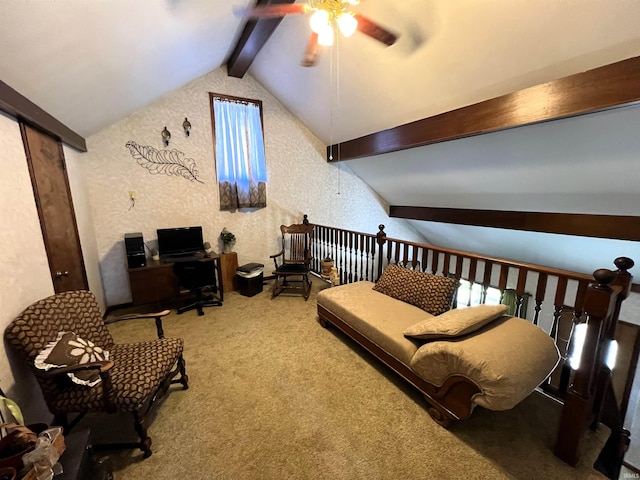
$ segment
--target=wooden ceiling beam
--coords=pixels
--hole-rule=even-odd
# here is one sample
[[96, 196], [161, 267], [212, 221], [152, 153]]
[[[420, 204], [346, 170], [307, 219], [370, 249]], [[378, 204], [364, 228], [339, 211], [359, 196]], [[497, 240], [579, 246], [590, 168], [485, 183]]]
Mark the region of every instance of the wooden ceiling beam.
[[640, 101], [640, 57], [633, 57], [628, 59], [552, 81], [481, 102], [327, 147], [327, 161], [336, 162], [386, 153], [493, 132], [526, 125], [586, 114], [634, 103]]
[[[231, 53], [227, 62], [227, 67], [228, 75], [234, 77], [241, 78], [245, 75], [254, 59], [283, 19], [283, 17], [277, 18], [253, 19], [248, 20], [238, 40]], [[296, 0], [258, 0], [255, 5], [292, 4]]]
[[87, 151], [86, 143], [85, 139], [52, 116], [37, 105], [22, 95], [4, 82], [0, 81], [0, 110], [15, 118], [35, 127], [43, 130], [64, 143], [80, 151], [85, 152]]
[[455, 224], [508, 229], [580, 236], [636, 241], [640, 241], [640, 217], [636, 216], [535, 212], [464, 209], [406, 206], [395, 206], [390, 206], [390, 217]]

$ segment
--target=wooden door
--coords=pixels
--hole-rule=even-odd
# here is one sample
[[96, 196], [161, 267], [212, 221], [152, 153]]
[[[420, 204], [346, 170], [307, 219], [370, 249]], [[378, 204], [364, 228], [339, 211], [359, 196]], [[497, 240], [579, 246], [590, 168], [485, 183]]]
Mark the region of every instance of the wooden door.
[[54, 287], [56, 293], [72, 290], [88, 289], [88, 285], [68, 180], [61, 142], [21, 122], [21, 129], [35, 197]]

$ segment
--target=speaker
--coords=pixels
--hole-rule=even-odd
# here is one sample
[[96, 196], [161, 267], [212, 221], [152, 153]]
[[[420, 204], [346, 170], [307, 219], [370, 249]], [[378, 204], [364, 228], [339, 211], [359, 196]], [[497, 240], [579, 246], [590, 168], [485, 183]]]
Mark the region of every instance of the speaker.
[[146, 266], [146, 257], [144, 249], [143, 233], [135, 232], [137, 233], [127, 233], [124, 235], [125, 247], [127, 258], [128, 268], [134, 268]]

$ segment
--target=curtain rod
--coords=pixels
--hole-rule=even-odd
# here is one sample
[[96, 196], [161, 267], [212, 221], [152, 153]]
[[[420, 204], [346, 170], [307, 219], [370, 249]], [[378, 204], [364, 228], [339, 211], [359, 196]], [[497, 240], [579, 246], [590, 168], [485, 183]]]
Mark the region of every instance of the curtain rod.
[[246, 100], [240, 100], [232, 99], [225, 97], [218, 96], [214, 96], [212, 97], [213, 101], [217, 101], [231, 103], [249, 105], [259, 106], [259, 104], [258, 103]]

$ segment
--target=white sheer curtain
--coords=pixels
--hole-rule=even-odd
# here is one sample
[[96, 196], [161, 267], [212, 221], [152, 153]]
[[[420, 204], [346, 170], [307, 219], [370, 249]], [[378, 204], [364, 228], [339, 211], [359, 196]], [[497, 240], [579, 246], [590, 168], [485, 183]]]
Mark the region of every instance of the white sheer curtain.
[[260, 106], [249, 101], [242, 101], [234, 100], [223, 97], [212, 96], [214, 118], [215, 140], [215, 152], [218, 182], [220, 193], [220, 210], [231, 210], [239, 208], [261, 208], [266, 206], [266, 167]]

